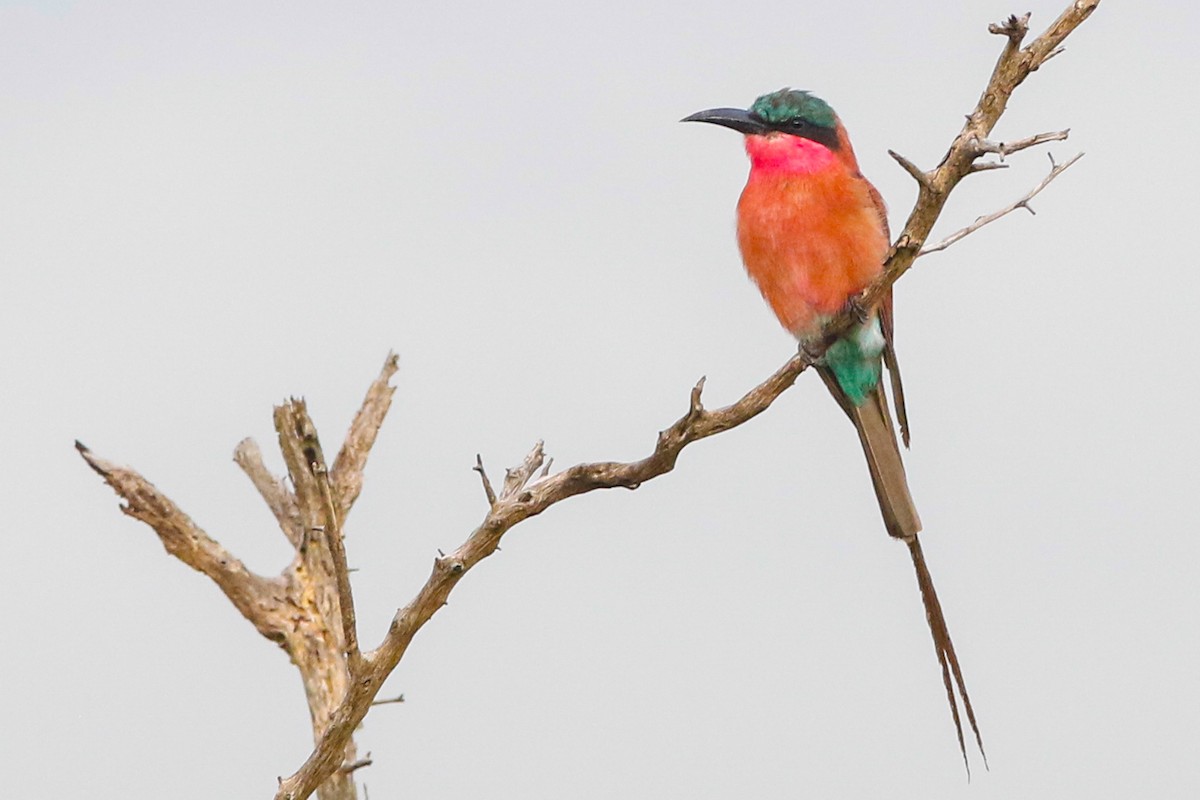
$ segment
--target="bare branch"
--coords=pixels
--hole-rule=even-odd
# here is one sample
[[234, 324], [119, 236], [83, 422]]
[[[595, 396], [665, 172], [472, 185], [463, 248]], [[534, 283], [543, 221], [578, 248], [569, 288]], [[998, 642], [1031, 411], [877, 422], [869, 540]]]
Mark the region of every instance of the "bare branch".
[[397, 696], [392, 698], [378, 699], [372, 701], [370, 705], [377, 706], [391, 704], [405, 703], [405, 697], [403, 693]]
[[538, 441], [528, 454], [520, 465], [506, 471], [506, 478], [499, 497], [501, 501], [509, 499], [526, 486], [537, 471], [543, 465], [544, 457], [543, 442]]
[[643, 482], [672, 470], [681, 451], [688, 444], [737, 426], [761, 413], [792, 383], [809, 362], [804, 355], [798, 355], [732, 405], [712, 411], [704, 410], [700, 402], [703, 379], [692, 389], [686, 414], [659, 434], [654, 450], [640, 461], [580, 464], [530, 484], [529, 480], [543, 460], [542, 444], [538, 442], [520, 465], [508, 471], [504, 489], [480, 525], [456, 551], [435, 559], [432, 575], [413, 600], [398, 612], [378, 649], [364, 655], [366, 665], [363, 677], [349, 685], [345, 700], [334, 711], [319, 744], [299, 770], [281, 783], [276, 800], [297, 800], [308, 797], [318, 784], [339, 766], [339, 754], [370, 707], [376, 692], [404, 655], [415, 633], [445, 604], [453, 587], [475, 564], [495, 552], [504, 533], [518, 523], [571, 496], [602, 488], [635, 488]]
[[[991, 32], [1006, 36], [1008, 40], [976, 105], [937, 168], [926, 174], [928, 189], [921, 193], [887, 259], [882, 276], [857, 297], [864, 307], [873, 307], [879, 303], [897, 278], [909, 269], [920, 252], [951, 192], [964, 177], [978, 170], [975, 165], [979, 144], [986, 141], [1006, 108], [1013, 91], [1060, 47], [1064, 39], [1098, 8], [1100, 0], [1074, 0], [1044, 32], [1023, 48], [1019, 46], [1028, 30], [1027, 18], [1011, 17], [1003, 23], [988, 27]], [[826, 326], [826, 343], [849, 328], [850, 322], [842, 314]]]
[[974, 142], [978, 155], [990, 153], [999, 155], [1002, 162], [1007, 155], [1032, 147], [1054, 141], [1066, 140], [1069, 135], [1069, 129], [1059, 131], [1042, 133], [1011, 142], [993, 142], [985, 140]]
[[248, 476], [266, 503], [293, 547], [299, 547], [303, 536], [303, 530], [295, 496], [282, 480], [273, 475], [265, 466], [260, 448], [253, 439], [246, 438], [237, 445], [234, 452], [234, 460]]
[[379, 376], [369, 388], [363, 403], [351, 424], [349, 431], [330, 471], [330, 478], [341, 519], [346, 518], [361, 492], [363, 481], [363, 471], [379, 430], [389, 409], [395, 390], [390, 384], [390, 380], [398, 370], [398, 359], [395, 353], [389, 353]]
[[987, 171], [1001, 169], [1006, 169], [1010, 166], [1006, 163], [998, 162], [974, 162], [969, 170], [969, 174], [973, 174], [977, 172]]
[[993, 213], [977, 218], [974, 222], [948, 236], [934, 245], [930, 245], [921, 250], [918, 256], [922, 256], [943, 250], [970, 234], [1018, 209], [1023, 208], [1034, 214], [1033, 209], [1028, 205], [1030, 201], [1064, 171], [1081, 158], [1085, 154], [1079, 153], [1062, 164], [1056, 164], [1051, 158], [1051, 169], [1047, 176], [1023, 197], [1011, 204]]
[[337, 589], [343, 636], [343, 651], [346, 657], [351, 680], [355, 679], [363, 670], [363, 661], [357, 637], [356, 618], [353, 597], [349, 579], [343, 533], [328, 474], [323, 463], [314, 463], [313, 470], [320, 488], [327, 522], [326, 537], [333, 564], [333, 572]]
[[125, 501], [122, 512], [149, 525], [156, 533], [167, 552], [212, 579], [238, 610], [264, 636], [278, 643], [283, 637], [278, 609], [281, 584], [251, 572], [244, 564], [198, 526], [168, 498], [137, 472], [102, 459], [77, 440], [74, 445], [88, 465]]
[[315, 589], [319, 593], [318, 606], [321, 615], [328, 621], [341, 618], [341, 649], [348, 661], [351, 680], [361, 672], [362, 666], [357, 637], [353, 598], [350, 585], [340, 517], [316, 428], [308, 414], [304, 400], [293, 399], [275, 409], [275, 422], [281, 448], [293, 482], [306, 534], [312, 537], [323, 536], [324, 547], [314, 546], [314, 540], [309, 539], [300, 547], [299, 554], [311, 574], [317, 578]]

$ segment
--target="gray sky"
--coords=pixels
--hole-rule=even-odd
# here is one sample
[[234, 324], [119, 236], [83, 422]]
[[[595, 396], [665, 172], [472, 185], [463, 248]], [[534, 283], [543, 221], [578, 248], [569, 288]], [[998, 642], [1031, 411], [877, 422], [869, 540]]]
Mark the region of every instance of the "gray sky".
[[[455, 548], [485, 513], [473, 455], [500, 472], [542, 437], [556, 464], [643, 456], [704, 374], [710, 405], [732, 401], [794, 351], [741, 271], [731, 216], [747, 167], [734, 133], [675, 121], [703, 107], [744, 104], [785, 84], [815, 90], [838, 109], [898, 228], [915, 195], [911, 180], [885, 155], [888, 147], [932, 167], [976, 100], [1001, 44], [985, 24], [1030, 9], [1040, 31], [1066, 1], [948, 2], [406, 4], [0, 3], [0, 233], [5, 539], [2, 756], [13, 798], [264, 797], [308, 755], [311, 740], [299, 679], [283, 654], [260, 638], [208, 581], [165, 555], [150, 529], [128, 519], [70, 446], [77, 436], [102, 456], [137, 467], [252, 568], [273, 574], [288, 561], [288, 545], [230, 455], [242, 436], [258, 438], [273, 465], [271, 404], [302, 393], [332, 450], [390, 347], [401, 355], [398, 391], [348, 532], [363, 640], [372, 645], [427, 576], [436, 548]], [[374, 710], [357, 740], [376, 762], [359, 776], [377, 798], [1042, 797], [1196, 797], [1200, 654], [1194, 251], [1197, 165], [1184, 147], [1200, 124], [1194, 99], [1200, 14], [1192, 4], [1108, 2], [1018, 94], [996, 137], [1072, 127], [1054, 155], [1089, 154], [1034, 203], [1038, 216], [1016, 215], [919, 264], [897, 285], [898, 337], [914, 437], [906, 465], [926, 529], [923, 538], [993, 764], [967, 787], [907, 553], [884, 534], [854, 431], [811, 375], [752, 424], [687, 449], [676, 472], [639, 489], [578, 497], [515, 529], [421, 633], [386, 689], [409, 702]], [[1016, 199], [1046, 172], [1044, 153], [1027, 153], [956, 191], [940, 233]]]

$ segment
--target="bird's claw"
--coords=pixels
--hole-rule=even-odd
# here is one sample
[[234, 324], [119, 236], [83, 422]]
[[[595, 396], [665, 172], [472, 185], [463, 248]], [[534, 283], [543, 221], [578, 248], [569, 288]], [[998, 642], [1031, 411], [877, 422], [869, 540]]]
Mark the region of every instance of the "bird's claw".
[[852, 295], [846, 302], [843, 309], [843, 313], [850, 314], [859, 325], [864, 324], [870, 319], [870, 311], [861, 301], [858, 295]]
[[824, 357], [825, 349], [819, 340], [804, 340], [799, 343], [799, 351], [804, 357], [809, 364], [820, 364]]

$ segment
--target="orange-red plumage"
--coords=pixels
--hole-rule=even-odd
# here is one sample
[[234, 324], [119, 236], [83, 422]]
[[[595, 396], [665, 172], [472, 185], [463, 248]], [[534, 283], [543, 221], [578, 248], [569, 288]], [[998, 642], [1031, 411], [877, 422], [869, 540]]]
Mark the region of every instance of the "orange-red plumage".
[[862, 182], [849, 180], [838, 167], [809, 175], [759, 173], [751, 177], [738, 204], [738, 241], [746, 269], [785, 328], [801, 339], [818, 333], [823, 318], [840, 311], [848, 298], [865, 288], [880, 272], [888, 243]]
[[801, 339], [818, 333], [822, 320], [840, 310], [848, 298], [862, 290], [880, 273], [889, 244], [880, 199], [861, 174], [843, 127], [837, 126], [841, 145], [836, 152], [808, 139], [782, 134], [746, 137], [746, 149], [751, 161], [751, 173], [738, 205], [738, 242], [746, 269], [785, 328]]

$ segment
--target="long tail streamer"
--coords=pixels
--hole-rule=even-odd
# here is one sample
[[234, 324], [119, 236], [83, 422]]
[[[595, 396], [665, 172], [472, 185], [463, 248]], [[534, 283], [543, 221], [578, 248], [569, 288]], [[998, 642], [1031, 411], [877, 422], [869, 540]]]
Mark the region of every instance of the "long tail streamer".
[[907, 541], [916, 573], [929, 627], [931, 632], [957, 734], [958, 741], [969, 778], [970, 772], [957, 698], [954, 690], [956, 686], [986, 769], [988, 765], [986, 753], [951, 638], [945, 620], [918, 538], [914, 536]]

